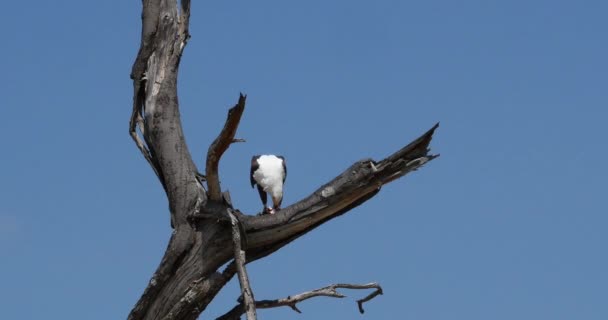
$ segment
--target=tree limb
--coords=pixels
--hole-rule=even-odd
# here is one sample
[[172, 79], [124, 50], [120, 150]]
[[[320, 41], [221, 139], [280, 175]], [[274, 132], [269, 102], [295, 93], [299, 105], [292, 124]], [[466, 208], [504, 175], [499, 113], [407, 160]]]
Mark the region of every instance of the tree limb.
[[210, 146], [207, 153], [206, 166], [206, 174], [208, 190], [207, 192], [209, 197], [212, 201], [221, 201], [221, 189], [219, 177], [219, 161], [224, 152], [227, 150], [231, 143], [238, 141], [234, 138], [242, 115], [245, 107], [246, 95], [240, 94], [238, 102], [235, 106], [229, 109], [227, 119], [222, 130], [218, 136]]
[[[298, 303], [311, 298], [321, 296], [339, 298], [347, 297], [336, 290], [339, 289], [376, 289], [376, 290], [364, 298], [357, 300], [358, 308], [361, 313], [365, 313], [362, 306], [364, 302], [366, 302], [383, 293], [380, 285], [376, 283], [370, 283], [361, 285], [357, 284], [334, 284], [315, 290], [309, 291], [279, 299], [255, 301], [255, 306], [260, 309], [281, 307], [286, 306], [299, 313], [303, 313], [297, 308], [297, 303]], [[245, 310], [242, 302], [225, 314], [215, 319], [218, 320], [238, 320]]]
[[420, 137], [401, 149], [384, 159], [377, 162], [370, 159], [360, 160], [331, 181], [322, 186], [306, 198], [279, 211], [273, 215], [251, 216], [242, 216], [241, 220], [247, 232], [248, 248], [248, 257], [259, 255], [264, 256], [271, 253], [321, 224], [342, 214], [363, 203], [376, 194], [383, 185], [391, 182], [400, 177], [421, 167], [439, 155], [428, 155], [430, 141], [439, 124], [437, 124]]
[[383, 294], [383, 292], [382, 288], [378, 285], [378, 286], [375, 291], [374, 291], [367, 296], [361, 299], [357, 300], [359, 311], [362, 315], [365, 311], [363, 308], [363, 303], [364, 303], [371, 300], [377, 296]]
[[257, 320], [256, 310], [256, 306], [252, 289], [251, 288], [245, 265], [246, 261], [244, 248], [241, 247], [241, 229], [239, 226], [240, 223], [230, 208], [227, 211], [231, 220], [232, 230], [232, 236], [234, 248], [234, 261], [236, 265], [242, 295], [245, 312], [248, 320]]

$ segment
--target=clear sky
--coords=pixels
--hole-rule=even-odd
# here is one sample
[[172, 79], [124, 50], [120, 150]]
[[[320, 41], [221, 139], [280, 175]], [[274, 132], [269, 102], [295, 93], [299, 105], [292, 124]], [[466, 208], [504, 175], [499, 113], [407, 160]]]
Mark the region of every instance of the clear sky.
[[[248, 266], [254, 291], [258, 299], [277, 298], [338, 282], [381, 282], [386, 293], [367, 304], [365, 315], [359, 316], [354, 301], [368, 292], [345, 291], [349, 299], [320, 298], [301, 303], [302, 316], [282, 308], [259, 312], [261, 319], [508, 319], [608, 319], [608, 213], [606, 179], [608, 96], [607, 1], [397, 1], [312, 0], [308, 1], [192, 1], [191, 39], [183, 57], [179, 82], [182, 119], [190, 149], [200, 169], [209, 144], [221, 128], [228, 108], [236, 102], [240, 90], [248, 95], [248, 105], [237, 136], [248, 142], [232, 146], [221, 162], [222, 183], [242, 211], [252, 213], [261, 208], [257, 192], [249, 186], [249, 161], [252, 154], [275, 153], [286, 156], [289, 167], [284, 205], [302, 198], [361, 158], [387, 156], [441, 120], [431, 148], [442, 156], [419, 171], [389, 185], [366, 204], [302, 237], [272, 256]], [[3, 319], [124, 319], [145, 288], [162, 255], [171, 231], [166, 199], [155, 176], [130, 139], [127, 131], [132, 95], [129, 71], [139, 45], [141, 1], [38, 1], [6, 1], [0, 21], [0, 109], [2, 117], [0, 128], [0, 306]], [[239, 291], [233, 281], [210, 306], [205, 319], [211, 319], [232, 307]]]

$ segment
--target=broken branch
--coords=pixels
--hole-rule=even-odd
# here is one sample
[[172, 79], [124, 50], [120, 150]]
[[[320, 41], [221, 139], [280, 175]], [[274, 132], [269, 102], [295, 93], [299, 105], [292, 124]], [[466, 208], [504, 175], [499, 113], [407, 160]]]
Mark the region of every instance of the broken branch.
[[221, 190], [219, 178], [219, 161], [224, 152], [227, 150], [231, 143], [235, 142], [235, 135], [242, 115], [245, 107], [246, 95], [240, 94], [239, 100], [235, 106], [229, 109], [227, 119], [223, 128], [218, 136], [209, 147], [206, 162], [206, 173], [209, 199], [213, 201], [221, 201]]

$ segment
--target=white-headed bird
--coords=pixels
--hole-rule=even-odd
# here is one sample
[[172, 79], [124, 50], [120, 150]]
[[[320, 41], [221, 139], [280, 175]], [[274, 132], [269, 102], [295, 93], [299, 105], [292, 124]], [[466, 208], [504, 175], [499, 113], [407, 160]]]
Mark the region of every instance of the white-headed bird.
[[[264, 207], [263, 212], [273, 214], [280, 208], [283, 197], [283, 187], [287, 173], [286, 165], [284, 157], [273, 155], [257, 155], [252, 157], [251, 164], [251, 174], [250, 179], [252, 187], [256, 184], [262, 202]], [[267, 192], [271, 195], [273, 206], [272, 208], [267, 207]]]

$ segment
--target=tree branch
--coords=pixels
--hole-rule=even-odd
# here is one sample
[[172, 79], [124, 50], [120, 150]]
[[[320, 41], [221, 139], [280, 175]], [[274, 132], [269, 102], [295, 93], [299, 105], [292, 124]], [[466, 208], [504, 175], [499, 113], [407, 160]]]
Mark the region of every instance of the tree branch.
[[359, 311], [362, 315], [365, 311], [363, 308], [363, 303], [364, 303], [371, 300], [377, 296], [383, 294], [383, 292], [382, 288], [378, 285], [375, 291], [374, 291], [367, 296], [361, 299], [357, 300]]
[[[256, 301], [255, 306], [260, 309], [281, 307], [286, 306], [299, 313], [303, 313], [297, 308], [297, 303], [301, 302], [308, 299], [321, 296], [337, 298], [344, 298], [346, 296], [338, 292], [337, 289], [376, 289], [376, 290], [364, 298], [357, 300], [357, 302], [360, 313], [364, 313], [362, 306], [364, 302], [366, 302], [383, 293], [380, 285], [376, 283], [371, 283], [362, 285], [354, 284], [334, 284], [315, 290], [309, 291], [279, 299]], [[238, 320], [245, 310], [242, 302], [225, 314], [217, 318], [216, 320]]]
[[241, 229], [239, 226], [240, 223], [234, 214], [233, 214], [231, 209], [228, 209], [228, 214], [231, 220], [235, 262], [242, 294], [245, 312], [248, 320], [255, 320], [257, 319], [255, 302], [253, 292], [251, 288], [245, 265], [246, 261], [244, 248], [241, 247]]
[[235, 142], [234, 138], [242, 115], [245, 107], [246, 95], [240, 94], [238, 102], [235, 106], [229, 109], [227, 119], [222, 130], [218, 136], [209, 147], [206, 162], [206, 174], [209, 198], [213, 201], [221, 201], [221, 188], [219, 178], [219, 161], [224, 152], [227, 150], [231, 143]]
[[439, 155], [429, 155], [429, 145], [433, 135], [439, 124], [436, 124], [427, 132], [403, 148], [384, 159], [377, 162], [370, 159], [360, 160], [331, 181], [322, 186], [306, 198], [279, 211], [273, 215], [251, 216], [243, 216], [241, 220], [247, 232], [248, 248], [248, 261], [251, 261], [250, 257], [263, 257], [273, 252], [323, 223], [345, 213], [374, 196], [382, 186], [408, 173], [416, 170]]

